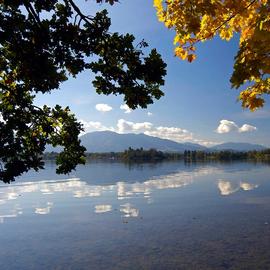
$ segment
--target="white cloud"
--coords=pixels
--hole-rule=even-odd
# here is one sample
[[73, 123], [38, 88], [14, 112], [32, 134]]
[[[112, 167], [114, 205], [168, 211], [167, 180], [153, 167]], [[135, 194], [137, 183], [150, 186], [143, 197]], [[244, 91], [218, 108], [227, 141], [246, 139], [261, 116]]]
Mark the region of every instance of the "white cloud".
[[256, 127], [246, 124], [243, 125], [243, 126], [239, 128], [239, 131], [240, 133], [245, 132], [250, 132], [255, 131], [258, 129]]
[[101, 104], [96, 104], [95, 108], [97, 108], [95, 109], [101, 112], [108, 112], [112, 110], [113, 108], [107, 104], [105, 104], [99, 103]]
[[122, 133], [129, 132], [146, 132], [144, 131], [149, 130], [152, 128], [153, 124], [149, 122], [134, 123], [134, 122], [127, 121], [123, 119], [119, 119], [117, 125], [118, 132]]
[[153, 123], [147, 122], [136, 123], [128, 121], [121, 119], [119, 120], [118, 121], [116, 131], [120, 133], [126, 133], [130, 132], [139, 133], [143, 133], [149, 136], [157, 137], [159, 138], [171, 140], [182, 143], [185, 142], [189, 141], [194, 143], [198, 143], [207, 146], [217, 145], [217, 142], [212, 142], [204, 140], [196, 139], [191, 132], [185, 129], [180, 128], [176, 127], [169, 127], [159, 126], [157, 127], [152, 124]]
[[154, 114], [150, 112], [147, 112], [148, 117], [149, 116], [152, 116]]
[[97, 122], [91, 121], [87, 122], [83, 120], [80, 120], [80, 121], [83, 125], [85, 129], [93, 128], [94, 129], [101, 130], [103, 126], [101, 123], [102, 122]]
[[198, 139], [193, 138], [192, 142], [195, 143], [202, 145], [206, 147], [210, 147], [215, 145], [223, 143], [224, 142], [218, 141], [220, 142], [209, 141]]
[[217, 129], [216, 130], [217, 133], [222, 134], [231, 132], [235, 131], [240, 133], [247, 132], [251, 132], [257, 130], [257, 128], [253, 126], [246, 124], [245, 124], [241, 127], [238, 126], [235, 122], [227, 120], [221, 120]]
[[83, 120], [79, 120], [80, 122], [83, 126], [84, 130], [83, 134], [90, 132], [97, 131], [102, 131], [107, 130], [114, 131], [114, 128], [113, 127], [109, 127], [105, 126], [100, 122], [96, 121], [90, 121], [88, 122]]
[[158, 126], [160, 127], [156, 127], [148, 131], [145, 131], [145, 134], [151, 136], [157, 137], [165, 139], [173, 140], [178, 142], [189, 141], [193, 139], [193, 134], [187, 130], [175, 127], [168, 127]]
[[132, 112], [132, 109], [127, 106], [129, 105], [125, 104], [122, 104], [120, 107], [120, 109], [126, 111], [124, 113], [128, 114]]
[[216, 132], [220, 134], [232, 132], [230, 131], [236, 131], [238, 130], [238, 126], [232, 121], [225, 120], [221, 120], [219, 125], [217, 129], [216, 128]]

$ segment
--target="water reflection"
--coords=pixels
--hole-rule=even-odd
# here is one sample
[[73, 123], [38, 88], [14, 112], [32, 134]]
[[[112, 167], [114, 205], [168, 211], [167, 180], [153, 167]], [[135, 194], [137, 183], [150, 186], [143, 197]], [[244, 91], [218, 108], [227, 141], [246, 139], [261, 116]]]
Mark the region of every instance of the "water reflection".
[[47, 202], [47, 206], [43, 208], [42, 208], [39, 207], [35, 208], [35, 213], [38, 214], [42, 215], [49, 214], [52, 207], [53, 207], [53, 203], [51, 202]]
[[253, 190], [254, 189], [258, 187], [258, 186], [259, 185], [246, 182], [242, 182], [236, 183], [224, 180], [219, 180], [218, 183], [218, 188], [220, 192], [221, 195], [226, 196], [230, 195], [240, 190], [247, 191]]
[[132, 204], [128, 203], [121, 205], [120, 212], [121, 212], [124, 214], [121, 216], [126, 217], [138, 217], [139, 215], [139, 210], [134, 207], [133, 206]]
[[[31, 214], [46, 215], [51, 213], [52, 208], [59, 204], [59, 200], [61, 193], [65, 193], [64, 200], [71, 200], [86, 199], [90, 202], [94, 202], [93, 212], [97, 214], [103, 214], [113, 211], [112, 200], [114, 200], [116, 205], [115, 208], [121, 217], [131, 218], [135, 218], [139, 216], [139, 210], [136, 199], [142, 200], [147, 203], [154, 203], [153, 195], [160, 190], [169, 189], [179, 189], [197, 181], [203, 176], [215, 175], [223, 172], [220, 168], [208, 166], [200, 167], [192, 171], [180, 171], [161, 176], [151, 178], [143, 182], [130, 183], [122, 181], [109, 185], [92, 185], [77, 178], [72, 178], [63, 180], [51, 181], [28, 182], [19, 184], [15, 184], [7, 186], [0, 186], [0, 222], [3, 223], [6, 218], [16, 217], [22, 215], [24, 207], [29, 209], [29, 201], [36, 203], [30, 207]], [[257, 185], [246, 182], [240, 182], [236, 184], [232, 182], [222, 179], [218, 181], [218, 188], [221, 195], [229, 195], [241, 189], [246, 191], [259, 187]], [[102, 203], [94, 201], [103, 199]]]
[[0, 223], [4, 223], [4, 220], [7, 218], [14, 218], [18, 217], [18, 216], [23, 214], [22, 208], [17, 204], [16, 204], [8, 211], [1, 211], [0, 214]]
[[95, 213], [104, 213], [112, 211], [112, 205], [96, 205], [95, 208]]

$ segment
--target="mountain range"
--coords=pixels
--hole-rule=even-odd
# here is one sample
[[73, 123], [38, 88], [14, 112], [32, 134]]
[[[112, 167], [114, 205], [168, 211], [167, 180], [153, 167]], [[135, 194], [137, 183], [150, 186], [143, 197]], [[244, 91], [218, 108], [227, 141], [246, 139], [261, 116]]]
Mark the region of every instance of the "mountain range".
[[259, 151], [267, 149], [267, 148], [261, 145], [255, 144], [245, 143], [241, 143], [230, 142], [226, 143], [220, 144], [210, 148], [208, 149], [215, 151], [227, 150], [236, 151], [241, 151], [243, 152], [256, 150]]
[[[156, 137], [149, 136], [144, 134], [135, 134], [131, 133], [127, 134], [120, 134], [110, 131], [99, 131], [95, 132], [87, 133], [80, 137], [82, 143], [86, 148], [88, 152], [121, 152], [129, 148], [140, 148], [147, 149], [154, 148], [161, 151], [174, 152], [184, 152], [185, 150], [196, 151], [200, 150], [207, 151], [218, 151], [223, 150], [240, 151], [263, 150], [267, 148], [263, 146], [255, 144], [245, 143], [234, 143], [230, 142], [221, 144], [208, 148], [199, 144], [189, 143], [180, 143], [173, 141]], [[47, 149], [48, 152], [51, 149]]]

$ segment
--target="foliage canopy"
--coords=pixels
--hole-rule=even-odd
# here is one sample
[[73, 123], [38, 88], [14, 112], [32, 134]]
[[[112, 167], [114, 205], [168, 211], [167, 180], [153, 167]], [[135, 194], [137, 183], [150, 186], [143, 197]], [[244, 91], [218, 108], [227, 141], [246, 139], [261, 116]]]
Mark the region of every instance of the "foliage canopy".
[[[144, 108], [163, 95], [160, 86], [164, 84], [165, 70], [166, 66], [154, 48], [147, 56], [143, 52], [143, 48], [149, 46], [143, 41], [136, 46], [134, 44], [135, 37], [130, 34], [123, 35], [108, 32], [111, 22], [105, 9], [94, 16], [85, 16], [73, 0], [0, 0], [0, 146], [0, 180], [7, 182], [13, 181], [15, 177], [31, 169], [37, 170], [43, 168], [42, 155], [47, 144], [63, 146], [63, 150], [57, 158], [57, 173], [67, 173], [74, 169], [77, 164], [84, 163], [84, 149], [78, 137], [83, 128], [69, 109], [57, 105], [53, 108], [45, 105], [41, 108], [34, 105], [36, 93], [48, 93], [59, 88], [62, 82], [66, 81], [69, 75], [76, 77], [81, 71], [90, 70], [96, 74], [93, 84], [98, 94], [122, 94], [127, 105], [134, 109], [139, 106]], [[117, 0], [95, 0], [99, 3], [106, 2], [113, 4]]]
[[195, 51], [197, 43], [212, 39], [214, 36], [219, 35], [222, 39], [229, 40], [233, 37], [235, 33], [240, 33], [239, 50], [235, 58], [234, 70], [231, 79], [231, 87], [238, 88], [243, 85], [247, 85], [245, 90], [241, 91], [239, 98], [242, 102], [243, 107], [248, 108], [252, 111], [264, 105], [264, 94], [270, 94], [270, 4], [270, 0], [243, 0], [239, 1], [231, 0], [199, 0], [195, 1], [189, 0], [154, 0], [154, 5], [157, 11], [158, 18], [161, 22], [165, 23], [166, 27], [174, 29], [176, 33], [174, 41], [175, 47], [175, 55], [182, 59], [191, 62], [196, 59]]

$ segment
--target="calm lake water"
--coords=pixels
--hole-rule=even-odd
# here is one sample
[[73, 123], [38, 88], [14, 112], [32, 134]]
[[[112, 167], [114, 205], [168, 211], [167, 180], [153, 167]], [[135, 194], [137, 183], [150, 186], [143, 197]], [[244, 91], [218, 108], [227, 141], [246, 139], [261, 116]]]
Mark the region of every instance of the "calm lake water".
[[93, 270], [114, 269], [185, 269], [190, 270], [197, 269], [270, 269], [270, 166], [266, 164], [239, 162], [223, 164], [219, 163], [193, 164], [185, 164], [181, 162], [170, 162], [155, 164], [126, 165], [121, 163], [92, 163], [79, 167], [76, 172], [68, 176], [56, 176], [54, 163], [48, 163], [45, 170], [38, 173], [28, 173], [10, 185], [0, 185], [0, 269], [28, 269], [89, 269]]

